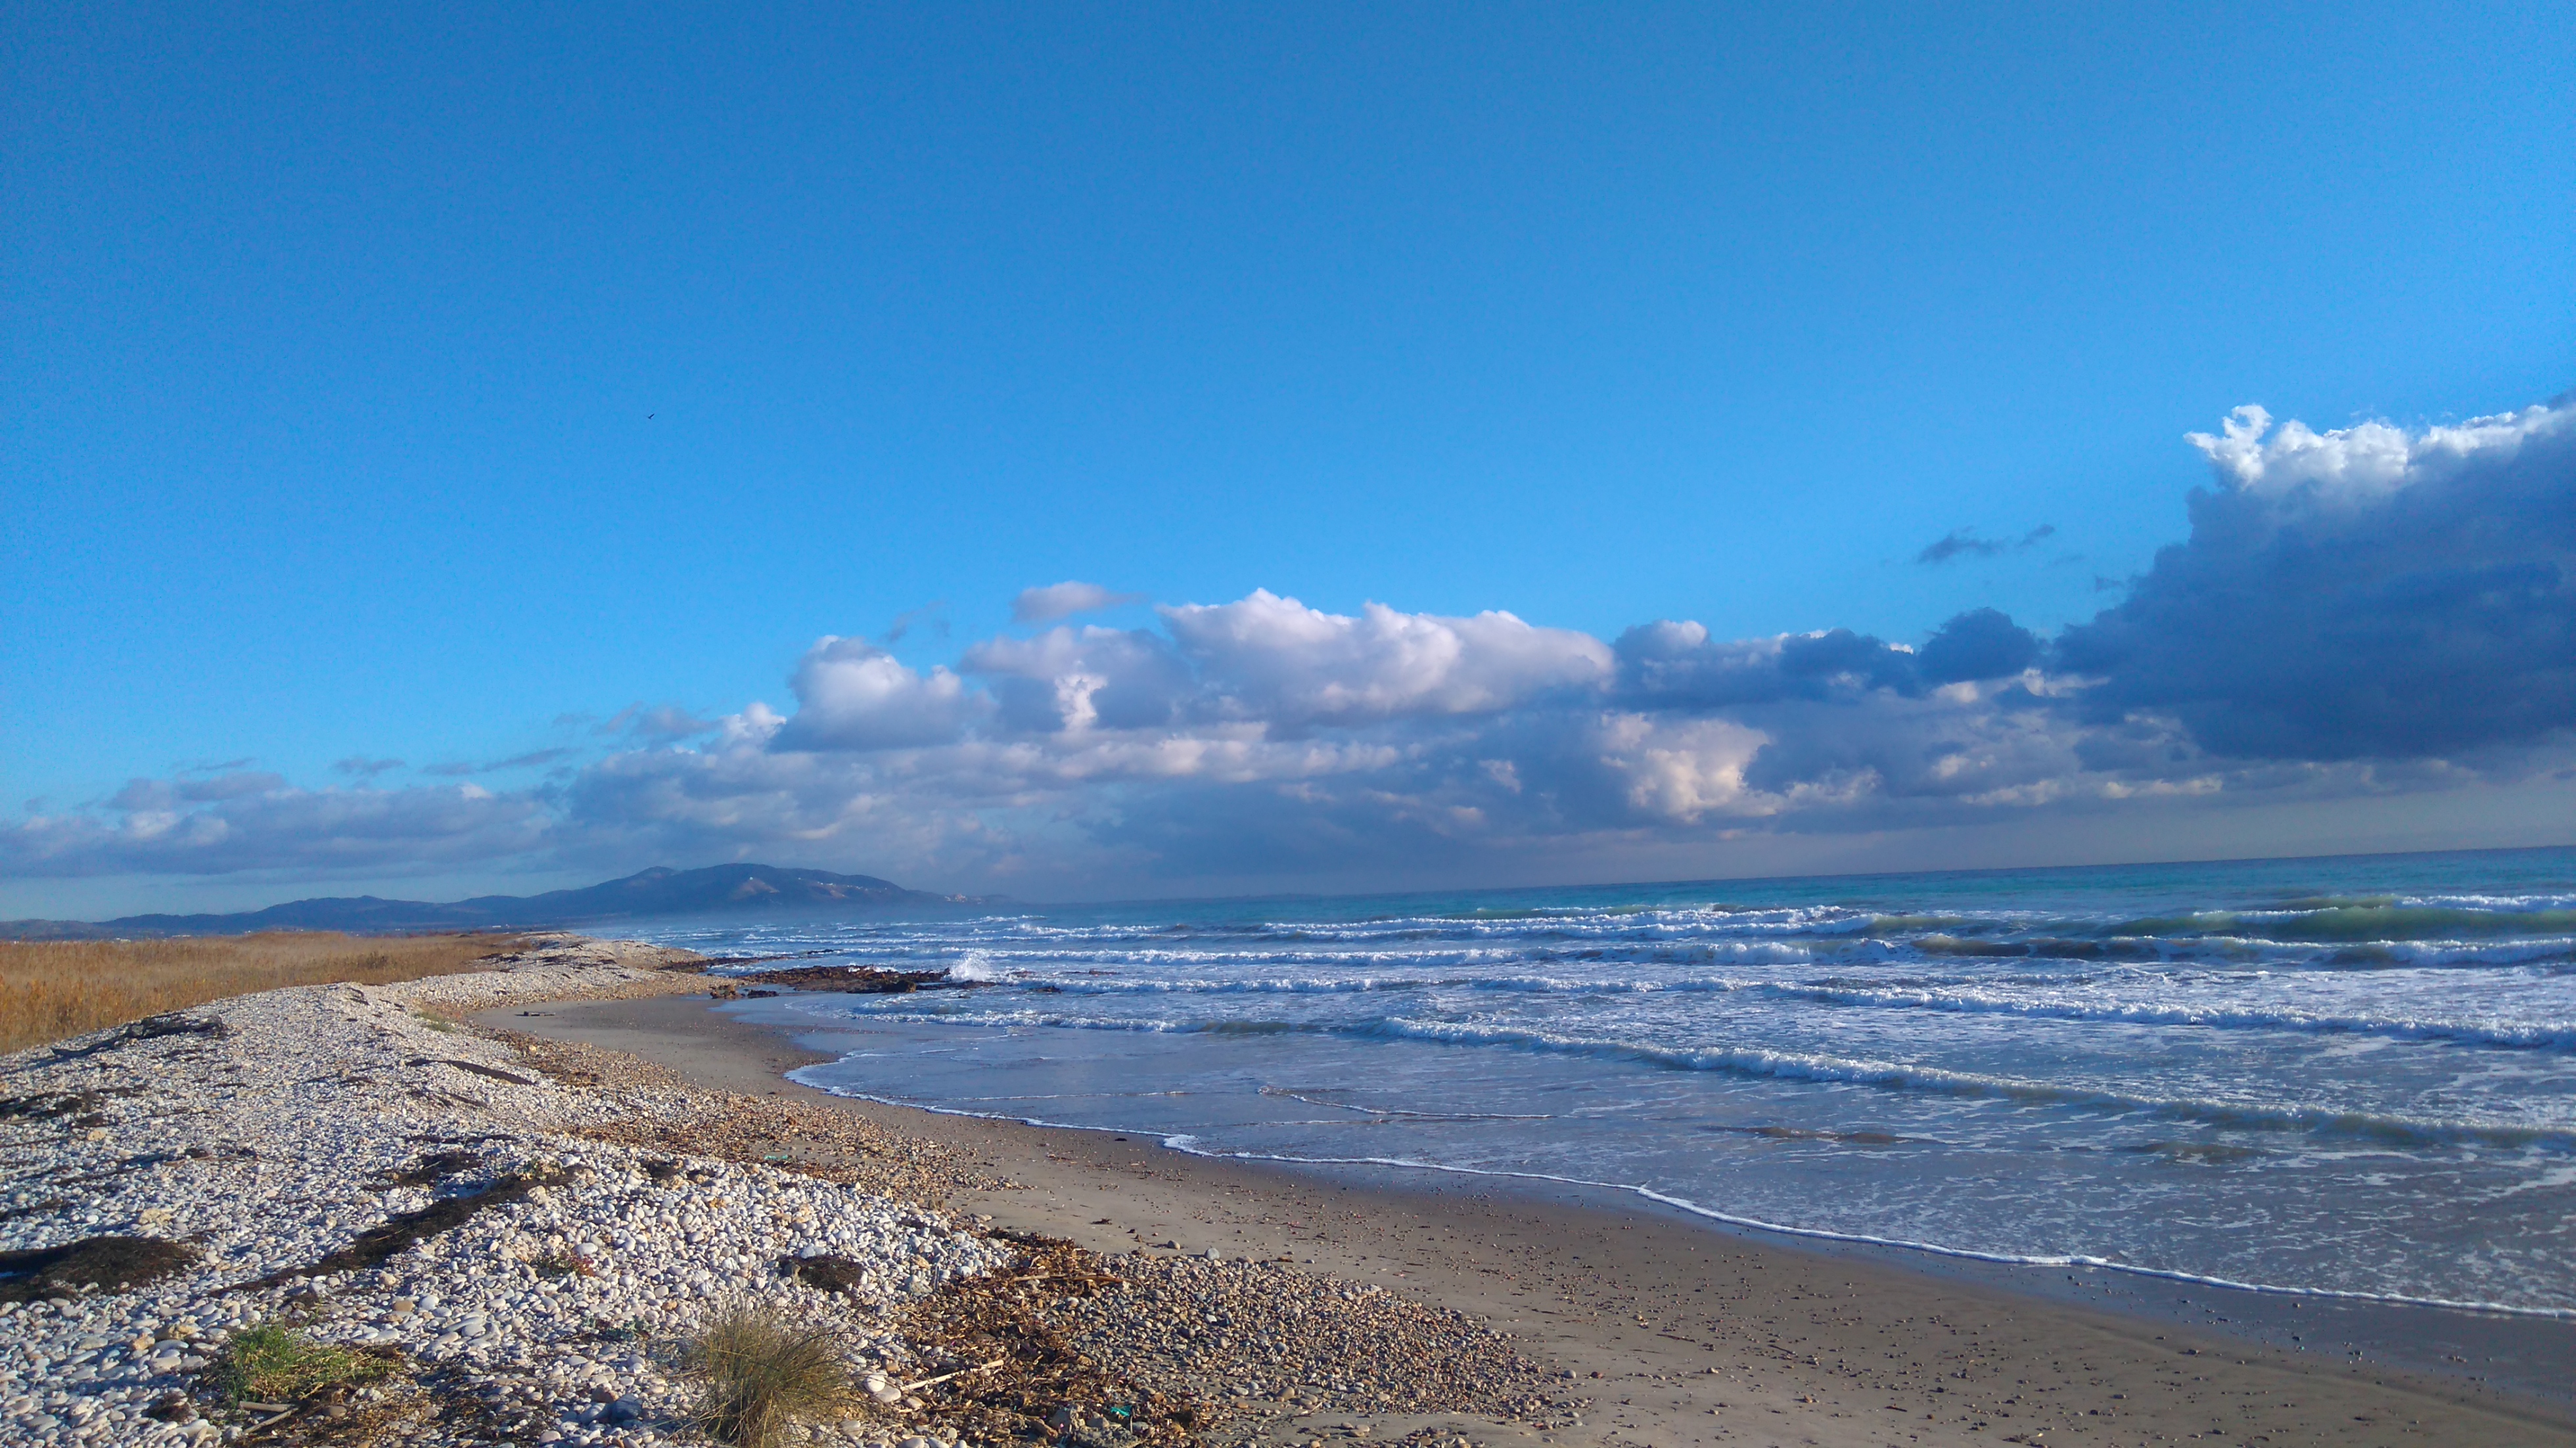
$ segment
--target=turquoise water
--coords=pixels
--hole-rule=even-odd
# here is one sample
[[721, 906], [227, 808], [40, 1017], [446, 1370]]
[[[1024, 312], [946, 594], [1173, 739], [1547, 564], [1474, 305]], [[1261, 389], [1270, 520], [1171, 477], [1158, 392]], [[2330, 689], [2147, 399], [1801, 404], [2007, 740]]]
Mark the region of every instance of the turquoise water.
[[688, 927], [659, 936], [715, 954], [790, 953], [990, 981], [988, 988], [888, 996], [797, 995], [742, 1007], [752, 1018], [844, 1035], [840, 1060], [798, 1073], [811, 1085], [922, 1106], [1157, 1135], [1181, 1149], [1319, 1162], [1370, 1161], [1614, 1183], [1733, 1222], [2009, 1260], [2082, 1262], [2247, 1285], [2576, 1315], [2576, 851], [2561, 850], [1028, 909], [968, 919]]

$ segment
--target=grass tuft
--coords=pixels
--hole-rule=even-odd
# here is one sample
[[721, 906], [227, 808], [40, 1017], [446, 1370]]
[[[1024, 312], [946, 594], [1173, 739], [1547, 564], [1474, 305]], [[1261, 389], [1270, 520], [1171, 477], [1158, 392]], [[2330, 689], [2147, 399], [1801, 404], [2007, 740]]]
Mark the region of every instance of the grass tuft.
[[744, 1304], [723, 1309], [687, 1347], [683, 1370], [702, 1390], [697, 1421], [713, 1438], [745, 1448], [768, 1448], [782, 1440], [790, 1423], [845, 1415], [857, 1402], [849, 1370], [827, 1329], [791, 1325], [765, 1306]]
[[276, 1320], [259, 1322], [231, 1335], [207, 1376], [229, 1402], [274, 1402], [293, 1403], [334, 1384], [359, 1382], [385, 1374], [391, 1367], [385, 1359], [349, 1348], [319, 1343]]
[[276, 932], [236, 937], [199, 937], [141, 941], [0, 942], [0, 1052], [15, 1050], [238, 995], [290, 986], [350, 981], [373, 985], [472, 970], [486, 957], [516, 950], [520, 940], [487, 934], [368, 938], [321, 932]]

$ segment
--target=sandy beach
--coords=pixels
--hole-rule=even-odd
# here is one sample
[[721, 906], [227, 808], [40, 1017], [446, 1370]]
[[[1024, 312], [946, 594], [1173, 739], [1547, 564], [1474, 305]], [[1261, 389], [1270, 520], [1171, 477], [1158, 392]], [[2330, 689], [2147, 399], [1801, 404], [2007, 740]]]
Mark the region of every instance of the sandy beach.
[[[2576, 1326], [2535, 1319], [2408, 1313], [2422, 1358], [2469, 1358], [2472, 1351], [2505, 1366], [2484, 1372], [2467, 1362], [2447, 1375], [2392, 1366], [2336, 1337], [2370, 1340], [2394, 1329], [2315, 1305], [2263, 1304], [2280, 1321], [2243, 1321], [2243, 1332], [2186, 1320], [2221, 1315], [2236, 1329], [2247, 1308], [2135, 1282], [2070, 1280], [2056, 1296], [1726, 1233], [1575, 1195], [1326, 1176], [1163, 1150], [1157, 1143], [832, 1098], [782, 1080], [781, 1072], [821, 1058], [779, 1034], [731, 1020], [701, 996], [488, 1011], [477, 1023], [622, 1051], [714, 1088], [814, 1102], [946, 1146], [1008, 1186], [960, 1190], [945, 1206], [1104, 1253], [1292, 1261], [1299, 1270], [1385, 1286], [1508, 1332], [1584, 1404], [1569, 1422], [1298, 1412], [1298, 1404], [1246, 1398], [1256, 1442], [1381, 1438], [1437, 1427], [1478, 1441], [1619, 1444], [2274, 1443], [2576, 1443], [2576, 1422], [2540, 1385], [2567, 1382]], [[2259, 1339], [2286, 1336], [2301, 1311], [2317, 1314], [2289, 1348]]]

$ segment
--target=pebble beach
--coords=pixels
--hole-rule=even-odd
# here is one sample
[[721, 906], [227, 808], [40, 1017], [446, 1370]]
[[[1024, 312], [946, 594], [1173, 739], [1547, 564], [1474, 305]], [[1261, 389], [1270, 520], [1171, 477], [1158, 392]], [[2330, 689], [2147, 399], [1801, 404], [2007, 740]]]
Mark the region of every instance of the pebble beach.
[[[14, 1054], [0, 1071], [0, 1439], [19, 1444], [404, 1443], [654, 1444], [710, 1441], [682, 1366], [688, 1336], [716, 1312], [748, 1306], [829, 1332], [858, 1390], [845, 1416], [796, 1426], [805, 1441], [922, 1447], [1029, 1438], [1110, 1444], [1228, 1435], [1224, 1398], [1243, 1396], [1225, 1324], [1265, 1345], [1251, 1357], [1272, 1393], [1553, 1411], [1539, 1373], [1495, 1334], [1368, 1287], [1327, 1286], [1260, 1264], [1203, 1260], [1119, 1276], [1070, 1244], [992, 1233], [989, 1222], [927, 1205], [951, 1191], [1003, 1186], [930, 1141], [906, 1141], [837, 1113], [693, 1086], [625, 1057], [458, 1025], [460, 1016], [542, 1004], [703, 991], [686, 951], [553, 936], [475, 972], [395, 985], [303, 987], [238, 998]], [[297, 1402], [246, 1400], [218, 1383], [226, 1342], [267, 1326], [360, 1357], [370, 1370]], [[1413, 1339], [1425, 1381], [1358, 1384], [1352, 1364]], [[1256, 1319], [1283, 1310], [1309, 1319], [1319, 1346], [1302, 1355]]]

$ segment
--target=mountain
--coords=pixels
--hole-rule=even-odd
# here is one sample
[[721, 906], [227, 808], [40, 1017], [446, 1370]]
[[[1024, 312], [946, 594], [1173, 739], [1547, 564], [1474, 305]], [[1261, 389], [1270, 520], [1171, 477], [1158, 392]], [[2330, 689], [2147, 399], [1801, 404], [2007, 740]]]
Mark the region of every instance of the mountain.
[[762, 917], [934, 910], [985, 904], [988, 898], [911, 891], [879, 878], [741, 863], [684, 871], [658, 867], [602, 884], [523, 897], [487, 896], [443, 904], [363, 897], [305, 899], [238, 914], [136, 915], [97, 923], [37, 920], [0, 922], [0, 937], [26, 939], [90, 939], [246, 933], [265, 930], [376, 932], [553, 927], [670, 917]]

